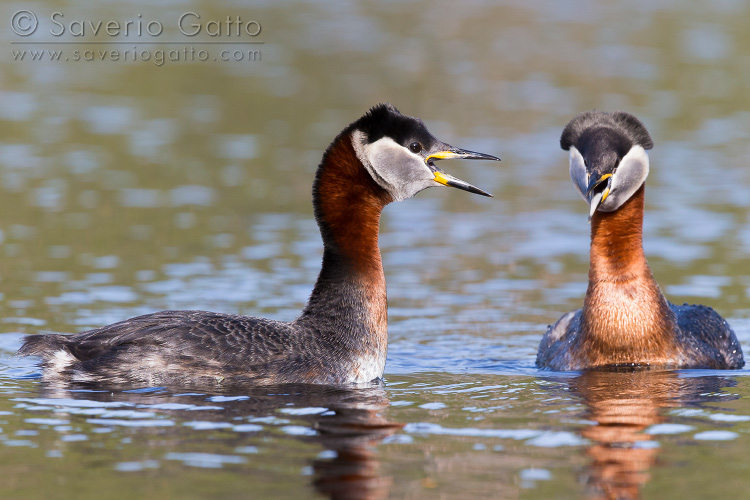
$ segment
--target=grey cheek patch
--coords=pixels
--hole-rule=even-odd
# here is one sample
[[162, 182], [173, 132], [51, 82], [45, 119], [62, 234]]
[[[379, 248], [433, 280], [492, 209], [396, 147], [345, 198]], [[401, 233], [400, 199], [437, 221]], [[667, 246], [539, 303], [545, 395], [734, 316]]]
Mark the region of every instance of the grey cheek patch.
[[599, 210], [604, 211], [614, 211], [624, 204], [640, 187], [645, 181], [649, 173], [649, 159], [647, 154], [641, 146], [634, 146], [622, 159], [612, 178], [610, 192], [606, 200], [599, 205]]
[[571, 147], [570, 150], [569, 161], [570, 165], [569, 170], [571, 179], [581, 195], [588, 203], [589, 201], [586, 195], [588, 180], [588, 174], [586, 170], [583, 158], [579, 151], [575, 147]]
[[434, 181], [434, 175], [425, 163], [422, 157], [411, 152], [391, 139], [386, 137], [380, 139], [372, 143], [362, 143], [361, 137], [353, 136], [353, 142], [358, 157], [376, 183], [389, 192], [395, 201], [401, 201], [410, 197], [423, 189], [440, 185]]

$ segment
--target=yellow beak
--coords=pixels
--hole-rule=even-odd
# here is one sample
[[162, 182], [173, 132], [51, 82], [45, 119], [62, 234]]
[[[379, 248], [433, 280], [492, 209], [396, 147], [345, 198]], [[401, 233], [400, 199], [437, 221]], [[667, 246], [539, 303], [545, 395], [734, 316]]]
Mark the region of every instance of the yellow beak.
[[433, 172], [435, 181], [442, 185], [453, 187], [484, 196], [492, 197], [493, 195], [446, 173], [436, 167], [433, 162], [434, 160], [455, 159], [475, 159], [494, 160], [499, 161], [500, 159], [491, 155], [453, 148], [454, 149], [441, 151], [429, 155], [424, 159]]

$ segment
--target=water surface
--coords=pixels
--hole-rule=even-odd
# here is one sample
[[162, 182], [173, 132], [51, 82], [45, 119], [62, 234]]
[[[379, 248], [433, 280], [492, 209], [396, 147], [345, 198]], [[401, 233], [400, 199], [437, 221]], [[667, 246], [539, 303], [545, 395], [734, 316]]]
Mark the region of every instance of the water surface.
[[[175, 0], [166, 4], [8, 3], [1, 6], [3, 54], [0, 58], [0, 425], [0, 487], [7, 498], [163, 498], [676, 498], [741, 497], [745, 494], [750, 405], [747, 372], [549, 373], [534, 369], [534, 354], [546, 326], [580, 305], [587, 285], [588, 211], [568, 178], [567, 155], [558, 148], [559, 131], [576, 112], [591, 108], [628, 110], [643, 120], [653, 136], [644, 241], [652, 271], [671, 300], [709, 304], [729, 320], [746, 351], [750, 348], [750, 87], [748, 5], [732, 0], [687, 6], [673, 2], [340, 2], [211, 2]], [[497, 195], [490, 200], [454, 190], [433, 189], [384, 210], [380, 241], [388, 285], [390, 342], [385, 386], [359, 389], [299, 387], [245, 388], [48, 387], [40, 383], [35, 360], [12, 358], [23, 334], [78, 331], [164, 308], [192, 308], [292, 319], [304, 305], [321, 263], [321, 244], [310, 206], [310, 184], [323, 150], [340, 129], [379, 101], [391, 101], [405, 113], [420, 116], [440, 140], [503, 157], [503, 163], [446, 162], [446, 170]], [[189, 10], [206, 21], [239, 15], [262, 25], [261, 44], [229, 48], [261, 51], [260, 61], [73, 61], [74, 52], [90, 45], [43, 45], [37, 48], [65, 51], [62, 60], [15, 60], [12, 51], [31, 49], [20, 41], [107, 41], [102, 35], [52, 37], [50, 15], [61, 10], [66, 21], [157, 20], [164, 24], [163, 38], [219, 55], [224, 46], [184, 39], [174, 21]], [[6, 23], [18, 10], [34, 11], [40, 31], [22, 39]], [[165, 49], [149, 42], [137, 50]]]

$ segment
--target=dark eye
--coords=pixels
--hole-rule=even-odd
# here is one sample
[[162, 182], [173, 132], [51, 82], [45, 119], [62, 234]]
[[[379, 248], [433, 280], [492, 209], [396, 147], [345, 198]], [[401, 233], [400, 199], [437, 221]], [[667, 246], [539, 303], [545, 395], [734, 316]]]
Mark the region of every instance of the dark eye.
[[410, 151], [416, 154], [417, 153], [421, 152], [423, 149], [423, 147], [421, 143], [414, 141], [416, 142], [411, 143], [409, 146]]

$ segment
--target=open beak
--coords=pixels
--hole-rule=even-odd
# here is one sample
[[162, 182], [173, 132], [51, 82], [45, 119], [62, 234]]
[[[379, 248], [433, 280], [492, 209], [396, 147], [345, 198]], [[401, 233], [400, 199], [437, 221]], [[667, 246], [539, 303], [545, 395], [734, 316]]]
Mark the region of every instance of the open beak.
[[475, 159], [500, 161], [500, 158], [491, 155], [454, 148], [437, 152], [429, 155], [425, 158], [425, 162], [433, 172], [435, 181], [443, 185], [453, 187], [484, 196], [493, 197], [493, 195], [474, 186], [464, 181], [445, 173], [434, 164], [434, 160], [453, 159]]
[[[612, 173], [607, 173], [597, 178], [592, 176], [588, 185], [586, 193], [590, 200], [590, 211], [588, 220], [590, 222], [593, 215], [596, 210], [601, 203], [604, 202], [610, 193], [610, 191], [612, 180]], [[605, 182], [607, 183], [603, 190], [598, 191], [597, 188]], [[596, 190], [597, 190], [592, 197], [590, 194]]]

